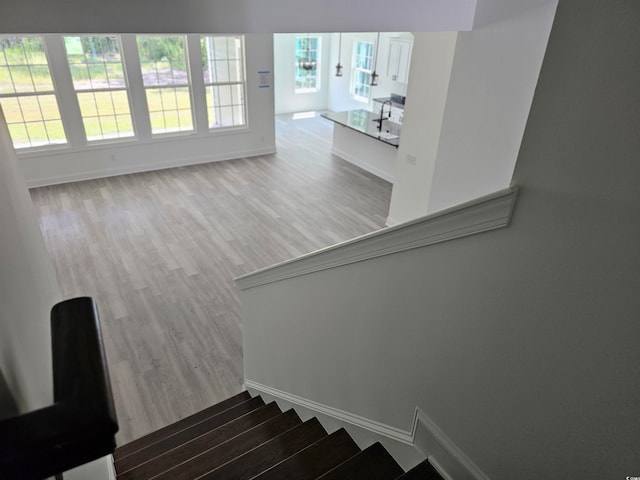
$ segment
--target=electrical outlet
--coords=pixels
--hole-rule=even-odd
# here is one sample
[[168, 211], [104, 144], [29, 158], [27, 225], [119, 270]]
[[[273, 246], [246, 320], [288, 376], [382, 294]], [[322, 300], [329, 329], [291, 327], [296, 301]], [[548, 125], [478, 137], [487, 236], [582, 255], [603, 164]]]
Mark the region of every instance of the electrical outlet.
[[408, 164], [415, 165], [417, 161], [417, 159], [416, 155], [407, 153], [409, 154], [406, 155], [406, 160]]

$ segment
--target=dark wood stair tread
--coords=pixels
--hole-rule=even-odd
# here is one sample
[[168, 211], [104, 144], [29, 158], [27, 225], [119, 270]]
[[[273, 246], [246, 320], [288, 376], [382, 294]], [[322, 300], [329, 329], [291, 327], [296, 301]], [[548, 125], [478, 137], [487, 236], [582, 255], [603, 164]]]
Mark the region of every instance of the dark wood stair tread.
[[185, 429], [210, 417], [218, 414], [240, 403], [243, 403], [251, 398], [248, 392], [244, 391], [240, 393], [199, 412], [184, 418], [174, 423], [132, 441], [120, 447], [116, 448], [113, 454], [115, 460], [120, 459], [150, 445], [165, 437]]
[[148, 461], [118, 475], [119, 480], [137, 480], [149, 478], [161, 474], [177, 465], [182, 463], [227, 441], [281, 414], [281, 411], [275, 402], [271, 402], [221, 426], [175, 448], [167, 451]]
[[301, 450], [327, 436], [327, 433], [315, 417], [306, 422], [274, 438], [268, 442], [238, 457], [234, 460], [199, 478], [199, 480], [236, 480], [253, 478], [255, 476], [288, 458]]
[[396, 480], [443, 480], [443, 478], [433, 466], [426, 460], [420, 463], [403, 475]]
[[262, 398], [258, 396], [245, 401], [191, 426], [159, 440], [144, 448], [113, 462], [118, 473], [130, 470], [168, 451], [194, 439], [239, 417], [264, 405]]
[[355, 480], [393, 480], [404, 473], [402, 469], [386, 450], [380, 443], [375, 443], [324, 475], [318, 477], [318, 480], [340, 480], [344, 479]]
[[283, 413], [275, 402], [265, 405], [261, 397], [252, 397], [245, 391], [224, 401], [116, 449], [113, 458], [118, 480], [288, 480], [444, 480], [435, 468], [426, 460], [405, 473], [393, 458], [379, 442], [362, 451], [343, 427], [329, 436], [316, 417], [303, 423], [294, 409]]
[[255, 480], [286, 480], [290, 479], [303, 480], [312, 480], [334, 468], [360, 451], [357, 445], [345, 430], [342, 428], [301, 451], [252, 479]]
[[290, 410], [273, 418], [203, 453], [183, 463], [174, 465], [172, 469], [166, 470], [163, 474], [156, 476], [153, 480], [182, 480], [193, 479], [210, 472], [236, 459], [292, 429], [302, 425], [302, 421], [294, 410]]

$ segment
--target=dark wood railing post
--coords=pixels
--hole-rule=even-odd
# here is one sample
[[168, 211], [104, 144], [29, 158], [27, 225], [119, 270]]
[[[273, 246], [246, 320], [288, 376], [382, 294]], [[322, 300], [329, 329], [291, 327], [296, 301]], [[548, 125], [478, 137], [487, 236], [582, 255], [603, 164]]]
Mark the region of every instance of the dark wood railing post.
[[118, 427], [97, 310], [95, 303], [90, 297], [81, 297], [57, 303], [51, 311], [54, 399], [54, 405], [0, 421], [0, 472], [3, 479], [37, 480], [52, 476], [62, 479], [62, 472], [112, 453], [115, 447], [115, 437]]

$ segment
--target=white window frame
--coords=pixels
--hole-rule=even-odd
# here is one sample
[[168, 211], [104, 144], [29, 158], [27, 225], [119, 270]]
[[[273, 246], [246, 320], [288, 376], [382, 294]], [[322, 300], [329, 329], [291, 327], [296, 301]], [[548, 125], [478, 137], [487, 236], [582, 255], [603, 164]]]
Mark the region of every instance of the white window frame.
[[[80, 106], [80, 94], [93, 94], [95, 99], [95, 94], [119, 92], [125, 92], [127, 97], [128, 109], [128, 113], [131, 125], [131, 135], [122, 135], [118, 134], [113, 136], [105, 135], [102, 125], [102, 117], [96, 103], [96, 109], [97, 115], [87, 116], [87, 118], [97, 118], [102, 132], [102, 136], [98, 138], [90, 138], [87, 131], [87, 127], [85, 123], [85, 115], [80, 111], [82, 121], [85, 133], [86, 141], [90, 144], [105, 142], [115, 142], [131, 140], [137, 137], [131, 100], [131, 96], [126, 69], [124, 63], [124, 55], [121, 36], [114, 34], [106, 34], [92, 35], [78, 34], [76, 35], [63, 35], [62, 39], [65, 46], [66, 59], [68, 63], [71, 73], [72, 86], [76, 94], [79, 106]], [[66, 49], [66, 38], [77, 37], [83, 39], [87, 37], [113, 37], [117, 40], [120, 53], [120, 63], [123, 72], [124, 86], [112, 87], [108, 86], [100, 88], [79, 88], [74, 84], [73, 73], [71, 70], [72, 65], [78, 65], [70, 63], [69, 55]], [[112, 104], [114, 111], [113, 117], [117, 117], [113, 100], [113, 96], [111, 95]], [[120, 133], [118, 119], [116, 118], [116, 125], [118, 125], [118, 133]]]
[[[371, 93], [371, 88], [370, 84], [365, 84], [358, 81], [359, 74], [368, 74], [370, 79], [373, 69], [368, 69], [358, 66], [358, 46], [363, 43], [371, 45], [371, 62], [373, 68], [374, 43], [373, 41], [365, 40], [356, 40], [354, 43], [352, 58], [352, 72], [350, 90], [351, 97], [355, 100], [363, 103], [367, 103], [370, 101]], [[366, 97], [359, 95], [356, 91], [359, 85], [365, 86], [368, 93]]]
[[[48, 126], [55, 143], [45, 143], [46, 134], [43, 125], [30, 138], [42, 139], [36, 143], [30, 142], [23, 130], [16, 132], [16, 139], [25, 139], [17, 152], [23, 158], [37, 157], [53, 150], [69, 150], [74, 152], [105, 147], [113, 148], [117, 145], [145, 144], [171, 140], [175, 136], [191, 136], [203, 138], [212, 135], [224, 134], [233, 130], [241, 131], [249, 128], [250, 97], [248, 88], [245, 37], [238, 35], [224, 35], [242, 38], [243, 49], [241, 63], [243, 76], [242, 81], [242, 125], [209, 127], [206, 93], [202, 64], [201, 36], [219, 36], [215, 34], [193, 34], [179, 35], [184, 43], [186, 79], [180, 76], [181, 84], [174, 82], [176, 87], [186, 87], [190, 105], [187, 113], [185, 97], [179, 97], [177, 108], [184, 107], [182, 119], [184, 124], [188, 114], [191, 118], [189, 128], [182, 131], [158, 132], [159, 122], [155, 122], [156, 130], [153, 134], [149, 109], [158, 106], [157, 98], [151, 98], [152, 106], [148, 104], [146, 92], [151, 86], [145, 86], [137, 41], [139, 37], [156, 35], [131, 33], [114, 35], [118, 37], [129, 106], [134, 135], [103, 139], [87, 139], [85, 124], [78, 99], [78, 91], [72, 77], [65, 45], [65, 37], [85, 37], [92, 34], [70, 32], [66, 34], [37, 34], [17, 35], [3, 34], [2, 37], [35, 37], [43, 44], [47, 65], [53, 86], [52, 91], [48, 80], [39, 82], [38, 77], [34, 77], [41, 91], [15, 93], [12, 84], [0, 94], [5, 97], [12, 97], [10, 108], [14, 108], [16, 95], [52, 95], [42, 107], [43, 116], [57, 123]], [[234, 90], [231, 105], [235, 108], [234, 115], [239, 114], [238, 106], [239, 92]], [[28, 57], [27, 61], [44, 67], [44, 58]], [[14, 115], [11, 121], [22, 126], [22, 119]], [[45, 121], [34, 116], [27, 116], [28, 121]], [[178, 125], [174, 116], [169, 122], [169, 127]], [[125, 119], [127, 131], [131, 131], [127, 119]], [[57, 111], [52, 108], [54, 98], [56, 103]], [[95, 34], [95, 36], [111, 36], [111, 34]], [[238, 81], [226, 83], [238, 85]], [[35, 108], [30, 104], [30, 113]], [[181, 63], [178, 70], [184, 70]], [[111, 123], [106, 131], [111, 131]], [[173, 100], [170, 109], [175, 107]], [[234, 122], [239, 123], [237, 115]], [[116, 86], [121, 87], [121, 80]], [[118, 79], [121, 74], [118, 68]]]
[[[228, 129], [246, 128], [248, 124], [247, 117], [247, 101], [245, 39], [244, 35], [200, 35], [200, 48], [202, 48], [202, 41], [209, 42], [208, 39], [218, 38], [235, 39], [240, 41], [240, 47], [239, 58], [215, 58], [215, 52], [213, 56], [208, 52], [200, 52], [201, 55], [205, 54], [211, 67], [213, 64], [213, 69], [217, 68], [217, 62], [227, 62], [228, 71], [230, 71], [230, 62], [240, 60], [240, 66], [236, 71], [240, 79], [234, 80], [220, 81], [216, 72], [216, 80], [213, 80], [213, 74], [208, 82], [204, 76], [203, 70], [203, 79], [206, 97], [206, 90], [212, 88], [212, 97], [215, 98], [213, 94], [213, 89], [224, 87], [240, 87], [241, 97], [237, 103], [214, 105], [209, 105], [207, 96], [205, 99], [207, 110], [207, 123], [209, 131], [216, 131]], [[231, 108], [232, 124], [228, 124], [211, 122], [210, 111], [211, 107], [222, 117], [221, 108]], [[234, 111], [239, 109], [233, 107], [241, 107], [242, 122], [236, 123], [236, 115]], [[206, 47], [211, 48], [208, 42]]]
[[[38, 66], [44, 66], [44, 64], [37, 64], [27, 63], [23, 65], [28, 68], [34, 87], [33, 91], [23, 92], [0, 93], [0, 98], [15, 98], [20, 106], [20, 114], [22, 117], [22, 122], [29, 138], [29, 145], [17, 145], [12, 136], [11, 137], [12, 143], [15, 149], [22, 152], [29, 151], [47, 149], [54, 149], [69, 146], [69, 135], [64, 120], [59, 95], [56, 86], [46, 42], [44, 35], [0, 35], [3, 37], [32, 38], [38, 38], [42, 45], [48, 71], [52, 86], [52, 90], [37, 90], [33, 81], [32, 72], [32, 68]], [[55, 100], [57, 110], [59, 116], [55, 119], [49, 119], [60, 123], [64, 136], [64, 140], [58, 141], [51, 141], [47, 128], [47, 121], [44, 117], [39, 97], [44, 95], [51, 95]], [[34, 97], [38, 100], [38, 105], [41, 119], [38, 121], [26, 121], [24, 113], [20, 104], [20, 98], [27, 98]], [[48, 141], [45, 143], [34, 144], [29, 135], [27, 125], [30, 123], [41, 123], [42, 123], [46, 133]], [[5, 117], [9, 131], [15, 122], [9, 123], [6, 112]], [[9, 66], [11, 66], [7, 63], [1, 66], [7, 67], [7, 72], [11, 76]], [[23, 66], [21, 65], [10, 65], [13, 66]]]
[[[184, 54], [184, 59], [186, 71], [186, 82], [178, 83], [170, 83], [158, 85], [149, 85], [145, 84], [142, 69], [143, 62], [140, 56], [142, 52], [138, 52], [145, 96], [147, 97], [147, 114], [149, 118], [152, 138], [169, 136], [174, 135], [188, 135], [197, 133], [197, 125], [194, 110], [194, 98], [191, 78], [190, 57], [188, 49], [188, 40], [187, 35], [171, 34], [136, 34], [136, 41], [138, 44], [138, 39], [145, 37], [178, 37], [182, 38]], [[177, 107], [178, 99], [175, 89], [186, 89], [188, 94], [191, 123], [190, 128], [166, 129], [166, 121], [165, 112], [175, 111], [178, 112], [178, 123], [180, 123], [179, 116], [180, 109], [170, 110], [168, 109], [156, 110], [151, 111], [149, 107], [148, 96], [149, 91], [156, 90], [160, 93], [161, 102], [162, 102], [163, 90], [173, 90], [175, 102]], [[152, 113], [162, 112], [165, 125], [165, 130], [154, 132]], [[176, 80], [173, 76], [173, 66], [172, 69], [172, 80]]]

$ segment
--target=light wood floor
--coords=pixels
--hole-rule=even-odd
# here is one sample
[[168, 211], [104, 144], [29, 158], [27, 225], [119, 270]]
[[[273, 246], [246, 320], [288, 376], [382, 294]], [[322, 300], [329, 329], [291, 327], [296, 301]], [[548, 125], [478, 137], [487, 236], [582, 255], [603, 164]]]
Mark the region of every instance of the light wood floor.
[[32, 193], [42, 231], [65, 298], [86, 295], [94, 297], [98, 304], [120, 426], [117, 440], [120, 445], [241, 391], [243, 382], [241, 314], [234, 277], [384, 227], [392, 185], [329, 154], [333, 124], [321, 118], [294, 120], [289, 116], [277, 117], [278, 154], [34, 189]]

